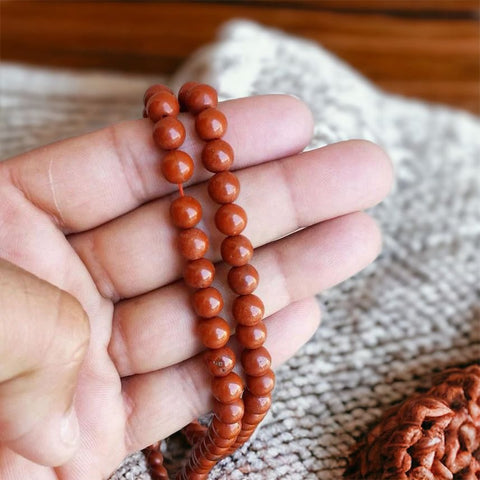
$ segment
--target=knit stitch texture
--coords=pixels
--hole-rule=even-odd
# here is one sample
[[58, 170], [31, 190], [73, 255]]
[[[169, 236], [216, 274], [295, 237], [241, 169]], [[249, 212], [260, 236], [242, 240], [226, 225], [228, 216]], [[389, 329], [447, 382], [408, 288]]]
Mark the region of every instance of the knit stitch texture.
[[[470, 363], [480, 358], [480, 121], [470, 114], [383, 93], [342, 62], [317, 45], [243, 20], [226, 25], [217, 43], [194, 54], [169, 82], [174, 87], [191, 78], [217, 86], [222, 99], [266, 93], [291, 93], [305, 100], [316, 117], [314, 136], [309, 148], [354, 138], [370, 139], [383, 147], [393, 159], [397, 178], [393, 192], [384, 202], [370, 211], [383, 229], [384, 249], [376, 262], [350, 280], [317, 295], [323, 310], [323, 323], [309, 343], [276, 373], [278, 381], [271, 413], [253, 441], [215, 467], [210, 479], [287, 480], [316, 479], [331, 480], [341, 478], [351, 446], [379, 419], [383, 411], [412, 394], [418, 386], [428, 385], [432, 374], [447, 367]], [[89, 131], [121, 119], [138, 118], [143, 90], [152, 82], [166, 80], [122, 75], [55, 72], [4, 64], [1, 90], [0, 159], [51, 141]], [[138, 453], [127, 458], [111, 480], [149, 479], [143, 455]]]

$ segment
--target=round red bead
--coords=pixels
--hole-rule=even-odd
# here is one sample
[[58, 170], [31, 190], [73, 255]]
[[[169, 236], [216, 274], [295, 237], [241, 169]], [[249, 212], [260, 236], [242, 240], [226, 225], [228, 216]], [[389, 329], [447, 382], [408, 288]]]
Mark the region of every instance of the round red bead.
[[233, 291], [239, 295], [246, 295], [252, 293], [257, 288], [259, 281], [259, 276], [257, 270], [250, 264], [237, 267], [231, 268], [228, 274], [228, 282], [230, 287]]
[[249, 239], [242, 235], [226, 237], [222, 242], [221, 247], [221, 254], [224, 261], [230, 265], [237, 267], [247, 264], [253, 256], [253, 247]]
[[238, 325], [236, 329], [236, 337], [240, 344], [249, 349], [254, 349], [258, 348], [263, 345], [266, 339], [267, 333], [265, 325], [261, 320], [257, 324], [250, 326]]
[[226, 142], [220, 139], [216, 139], [206, 143], [202, 151], [202, 161], [205, 168], [211, 172], [219, 172], [227, 170], [232, 166], [234, 158], [234, 153], [232, 147]]
[[197, 133], [202, 140], [213, 140], [222, 137], [226, 131], [227, 127], [227, 121], [224, 114], [215, 108], [207, 108], [198, 114], [195, 119], [195, 125]]
[[188, 89], [188, 92], [185, 97], [184, 103], [187, 110], [193, 114], [197, 114], [202, 111], [208, 108], [215, 108], [218, 103], [218, 98], [216, 90], [212, 87], [208, 85], [204, 84], [198, 84]]
[[201, 320], [200, 321], [198, 327], [199, 336], [202, 342], [207, 348], [216, 349], [223, 347], [228, 342], [230, 335], [230, 326], [225, 320], [219, 317], [213, 317]]
[[209, 318], [217, 316], [223, 308], [223, 299], [221, 294], [216, 288], [212, 287], [208, 287], [206, 288], [197, 290], [193, 295], [193, 307], [195, 311], [200, 317]]
[[192, 81], [185, 83], [180, 89], [178, 95], [178, 100], [182, 110], [186, 110], [186, 100], [190, 91], [197, 85], [198, 85], [198, 82]]
[[195, 288], [205, 288], [210, 286], [214, 280], [215, 272], [215, 268], [213, 264], [210, 260], [204, 258], [200, 258], [189, 262], [185, 266], [183, 274], [185, 283], [189, 286]]
[[240, 190], [240, 184], [236, 175], [228, 171], [220, 172], [211, 177], [208, 184], [208, 192], [211, 198], [216, 202], [222, 204], [234, 202], [238, 197]]
[[243, 383], [241, 378], [235, 373], [231, 371], [227, 376], [221, 377], [214, 377], [212, 380], [212, 393], [215, 399], [224, 404], [229, 404], [233, 402], [241, 397], [243, 392]]
[[202, 218], [202, 208], [199, 202], [193, 197], [185, 195], [179, 197], [172, 202], [170, 206], [170, 214], [174, 225], [180, 228], [190, 228], [195, 226]]
[[145, 106], [147, 105], [148, 101], [151, 97], [157, 93], [165, 91], [173, 95], [173, 91], [171, 89], [164, 85], [158, 84], [152, 86], [147, 89], [144, 95], [143, 101]]
[[255, 349], [244, 349], [241, 356], [241, 360], [245, 373], [250, 376], [262, 376], [270, 369], [271, 365], [271, 357], [268, 351], [265, 347], [262, 346]]
[[235, 299], [233, 303], [233, 315], [236, 321], [240, 324], [249, 326], [257, 324], [263, 318], [264, 312], [264, 305], [260, 298], [252, 294], [240, 296]]
[[273, 370], [269, 369], [261, 376], [247, 376], [246, 380], [248, 389], [250, 392], [256, 396], [264, 396], [270, 393], [273, 389], [275, 385], [275, 376]]
[[156, 122], [153, 133], [153, 139], [158, 147], [165, 150], [171, 150], [179, 148], [183, 144], [186, 134], [184, 126], [180, 121], [173, 117], [167, 116]]
[[264, 413], [268, 411], [271, 405], [271, 396], [269, 395], [257, 397], [250, 392], [246, 391], [243, 397], [245, 407], [244, 407], [246, 411], [251, 413], [260, 414]]
[[148, 116], [152, 121], [156, 122], [162, 118], [166, 116], [174, 116], [178, 115], [179, 111], [179, 105], [177, 100], [175, 96], [167, 91], [165, 90], [154, 94], [155, 95], [151, 96], [146, 105], [146, 109]]
[[236, 359], [234, 352], [228, 347], [224, 347], [219, 349], [211, 350], [205, 352], [203, 358], [206, 365], [211, 374], [215, 376], [224, 376], [229, 374], [233, 369], [235, 365]]
[[242, 399], [237, 399], [231, 403], [227, 404], [222, 403], [216, 400], [214, 402], [214, 406], [213, 411], [215, 415], [221, 422], [226, 423], [234, 423], [238, 422], [242, 418], [244, 411], [244, 405]]
[[180, 231], [178, 238], [178, 243], [179, 249], [184, 258], [188, 260], [195, 260], [204, 256], [208, 249], [209, 245], [208, 238], [204, 232], [196, 228], [192, 228]]
[[226, 439], [230, 439], [236, 437], [239, 433], [241, 429], [241, 423], [239, 422], [227, 423], [223, 422], [214, 416], [212, 420], [212, 427], [211, 427], [215, 434], [222, 438]]
[[230, 203], [221, 206], [217, 211], [214, 218], [217, 228], [224, 234], [230, 236], [238, 235], [245, 229], [247, 222], [247, 216], [243, 208], [236, 204]]

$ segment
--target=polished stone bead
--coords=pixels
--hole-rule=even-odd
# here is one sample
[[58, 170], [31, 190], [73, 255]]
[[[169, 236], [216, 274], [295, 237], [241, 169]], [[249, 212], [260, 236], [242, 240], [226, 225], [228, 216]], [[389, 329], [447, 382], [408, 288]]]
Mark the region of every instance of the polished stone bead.
[[240, 184], [236, 175], [228, 171], [220, 172], [211, 177], [208, 184], [208, 192], [211, 198], [216, 202], [222, 204], [234, 202], [238, 197], [240, 190]]
[[197, 328], [198, 330], [199, 336], [202, 342], [207, 348], [216, 349], [223, 347], [228, 341], [230, 337], [230, 326], [225, 320], [219, 317], [214, 317], [200, 320]]
[[157, 93], [165, 91], [173, 95], [173, 91], [171, 89], [164, 85], [158, 84], [152, 86], [147, 89], [144, 95], [143, 102], [145, 106], [146, 106], [150, 98]]
[[245, 407], [245, 411], [252, 413], [259, 414], [264, 413], [268, 411], [271, 405], [271, 395], [261, 396], [256, 396], [247, 390], [244, 394], [243, 398]]
[[199, 202], [193, 197], [185, 195], [177, 198], [170, 204], [170, 215], [175, 226], [182, 228], [192, 228], [202, 219], [202, 208]]
[[204, 256], [208, 249], [209, 245], [208, 237], [206, 235], [202, 230], [195, 228], [191, 228], [180, 231], [178, 238], [178, 244], [180, 252], [186, 260], [195, 260]]
[[241, 422], [237, 422], [227, 423], [223, 422], [214, 416], [212, 420], [212, 428], [215, 433], [220, 437], [225, 439], [229, 439], [233, 438], [237, 436], [241, 430]]
[[208, 287], [206, 288], [197, 290], [192, 297], [193, 307], [197, 315], [201, 317], [208, 318], [214, 317], [219, 314], [223, 307], [223, 299], [221, 294], [216, 288], [212, 287]]
[[275, 373], [270, 369], [260, 376], [247, 376], [246, 380], [248, 389], [251, 393], [257, 396], [264, 396], [270, 393], [273, 389], [275, 385]]
[[191, 81], [186, 83], [180, 88], [178, 95], [178, 100], [182, 111], [186, 111], [187, 110], [186, 105], [186, 101], [190, 91], [197, 85], [200, 83], [193, 81]]
[[220, 402], [225, 404], [229, 404], [233, 402], [241, 397], [243, 392], [243, 388], [244, 388], [242, 379], [235, 373], [231, 371], [227, 376], [221, 377], [214, 377], [212, 380], [212, 391], [213, 397]]
[[227, 404], [222, 403], [214, 399], [214, 405], [213, 410], [214, 414], [221, 422], [226, 423], [235, 423], [241, 420], [244, 412], [244, 405], [242, 399], [237, 399], [231, 403]]
[[158, 147], [165, 150], [171, 150], [179, 148], [183, 144], [186, 134], [183, 124], [178, 119], [168, 116], [156, 121], [153, 132], [153, 139]]
[[262, 346], [255, 349], [244, 349], [241, 355], [241, 360], [244, 370], [247, 375], [256, 377], [265, 375], [271, 366], [271, 357], [268, 351], [265, 347]]
[[266, 339], [267, 333], [265, 325], [261, 320], [257, 324], [250, 326], [238, 325], [236, 329], [236, 337], [239, 343], [245, 347], [249, 349], [254, 349], [258, 348], [263, 345]]
[[215, 108], [208, 108], [200, 112], [195, 119], [195, 126], [197, 134], [201, 139], [206, 141], [216, 139], [222, 137], [226, 131], [227, 127], [227, 121], [225, 116], [222, 112]]
[[213, 108], [217, 107], [218, 101], [218, 96], [216, 90], [212, 87], [208, 85], [204, 84], [198, 84], [188, 89], [188, 93], [186, 94], [184, 102], [186, 109], [190, 112], [195, 115], [204, 110], [208, 108]]
[[252, 426], [254, 430], [256, 426], [265, 418], [267, 412], [258, 414], [256, 413], [252, 413], [248, 411], [245, 411], [244, 415], [242, 418], [242, 429], [248, 429], [250, 425], [251, 426]]
[[229, 203], [221, 206], [217, 211], [214, 218], [216, 226], [220, 232], [226, 235], [231, 236], [239, 235], [245, 228], [247, 223], [247, 216], [243, 208], [238, 205], [233, 203]]
[[167, 181], [176, 184], [183, 183], [189, 180], [193, 174], [194, 168], [194, 163], [191, 157], [186, 153], [179, 150], [167, 152], [161, 162], [161, 171]]
[[231, 268], [228, 274], [228, 282], [230, 287], [233, 291], [239, 295], [246, 295], [252, 293], [257, 288], [259, 281], [259, 275], [256, 269], [251, 264], [247, 264], [239, 267]]
[[206, 143], [202, 151], [202, 156], [201, 156], [204, 167], [211, 172], [215, 173], [227, 170], [232, 166], [234, 158], [234, 153], [232, 147], [228, 143], [221, 139], [216, 139]]
[[242, 235], [235, 236], [226, 237], [222, 242], [221, 247], [221, 256], [226, 263], [235, 267], [241, 266], [247, 264], [253, 256], [253, 247], [249, 239]]
[[260, 298], [252, 294], [240, 296], [235, 299], [233, 303], [233, 315], [238, 324], [249, 326], [257, 324], [263, 318], [264, 312], [264, 305]]
[[194, 288], [205, 288], [210, 286], [214, 280], [215, 272], [215, 268], [213, 264], [210, 260], [203, 258], [199, 258], [199, 259], [188, 262], [185, 266], [183, 274], [184, 280], [187, 285]]
[[204, 353], [203, 358], [205, 364], [210, 373], [215, 376], [224, 376], [229, 374], [233, 369], [235, 365], [236, 359], [234, 352], [228, 347], [224, 347], [217, 349], [213, 350], [209, 350]]
[[146, 109], [148, 116], [153, 122], [157, 122], [162, 118], [168, 116], [174, 116], [178, 115], [179, 111], [179, 105], [177, 100], [175, 96], [167, 91], [165, 90], [154, 94], [148, 101], [146, 105]]

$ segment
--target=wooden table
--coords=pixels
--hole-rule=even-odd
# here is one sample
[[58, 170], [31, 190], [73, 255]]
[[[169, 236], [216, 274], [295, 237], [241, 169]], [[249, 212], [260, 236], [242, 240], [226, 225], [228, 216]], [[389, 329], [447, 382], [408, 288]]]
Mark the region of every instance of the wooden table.
[[1, 2], [1, 54], [3, 60], [26, 62], [48, 66], [106, 69], [145, 73], [171, 73], [197, 47], [213, 40], [218, 27], [222, 22], [235, 17], [248, 18], [317, 41], [351, 64], [387, 91], [444, 103], [480, 113], [479, 64], [480, 51], [479, 4], [478, 0], [267, 0], [247, 1], [118, 2], [6, 1]]

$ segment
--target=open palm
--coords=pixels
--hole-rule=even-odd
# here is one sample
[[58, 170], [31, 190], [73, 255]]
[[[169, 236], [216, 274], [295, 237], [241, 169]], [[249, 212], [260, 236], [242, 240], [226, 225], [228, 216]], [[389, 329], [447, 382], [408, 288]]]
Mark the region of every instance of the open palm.
[[[87, 312], [90, 324], [90, 344], [77, 381], [75, 403], [81, 431], [81, 447], [69, 462], [58, 468], [39, 466], [0, 444], [0, 478], [5, 480], [32, 479], [97, 480], [108, 477], [126, 455], [170, 434], [210, 409], [210, 383], [201, 363], [201, 345], [195, 334], [195, 317], [189, 303], [189, 291], [181, 282], [182, 260], [175, 250], [176, 232], [169, 220], [169, 205], [176, 188], [162, 179], [158, 166], [163, 154], [153, 144], [149, 119], [122, 123], [87, 135], [47, 146], [0, 163], [0, 256], [75, 296]], [[230, 121], [226, 139], [236, 151], [234, 167], [242, 185], [238, 201], [250, 217], [245, 233], [257, 248], [253, 260], [261, 279], [258, 294], [265, 304], [269, 336], [267, 345], [276, 366], [287, 359], [313, 334], [320, 317], [314, 294], [347, 278], [373, 260], [380, 248], [380, 235], [374, 221], [361, 211], [379, 202], [390, 188], [392, 174], [389, 161], [378, 147], [363, 141], [344, 142], [300, 154], [312, 134], [312, 116], [301, 102], [291, 97], [278, 95], [228, 101], [219, 106]], [[219, 262], [218, 248], [221, 238], [211, 223], [215, 205], [209, 200], [204, 183], [209, 173], [198, 167], [186, 191], [200, 201], [204, 209], [203, 228], [212, 240], [208, 257]], [[191, 117], [182, 118], [188, 134], [184, 149], [197, 159], [202, 145], [195, 135]], [[224, 288], [226, 271], [219, 263], [215, 283], [224, 296], [227, 313], [233, 296]]]

